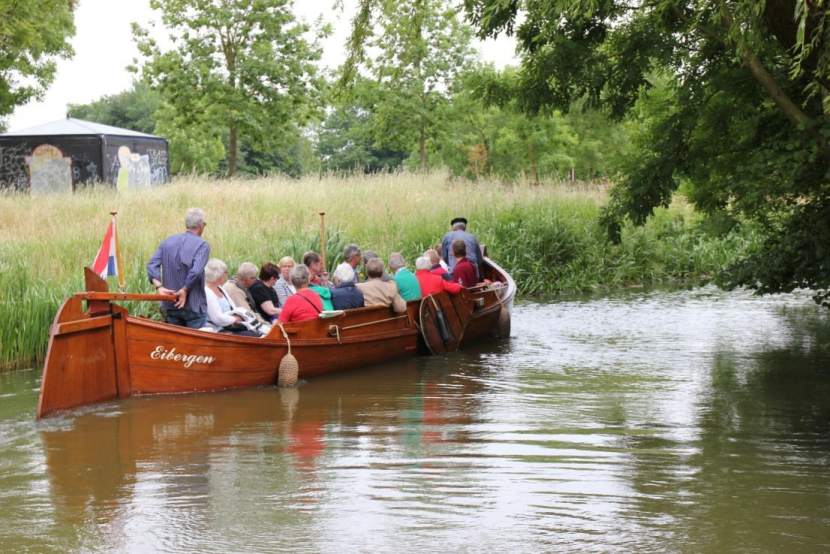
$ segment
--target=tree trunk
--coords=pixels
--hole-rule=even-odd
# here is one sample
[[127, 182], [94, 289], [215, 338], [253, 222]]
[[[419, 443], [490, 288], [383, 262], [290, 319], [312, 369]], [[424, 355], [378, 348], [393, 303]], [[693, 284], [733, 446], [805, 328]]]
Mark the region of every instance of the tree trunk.
[[227, 176], [232, 177], [235, 175], [237, 167], [237, 157], [238, 139], [237, 135], [238, 133], [236, 124], [234, 123], [230, 125], [229, 132], [228, 157], [228, 165]]
[[533, 184], [537, 185], [539, 184], [538, 165], [535, 151], [531, 142], [528, 142], [528, 154], [530, 162], [531, 167], [531, 171], [533, 179]]

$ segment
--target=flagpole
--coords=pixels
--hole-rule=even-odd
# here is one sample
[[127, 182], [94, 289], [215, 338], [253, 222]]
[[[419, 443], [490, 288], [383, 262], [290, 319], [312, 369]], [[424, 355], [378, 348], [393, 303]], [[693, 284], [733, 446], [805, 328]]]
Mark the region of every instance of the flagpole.
[[115, 244], [116, 257], [117, 277], [119, 290], [123, 292], [125, 289], [125, 277], [123, 269], [122, 259], [120, 246], [119, 235], [117, 229], [117, 222], [116, 217], [118, 212], [116, 211], [111, 212], [114, 238]]
[[325, 212], [319, 212], [320, 218], [320, 254], [324, 273], [327, 272], [326, 261], [326, 245], [325, 222]]

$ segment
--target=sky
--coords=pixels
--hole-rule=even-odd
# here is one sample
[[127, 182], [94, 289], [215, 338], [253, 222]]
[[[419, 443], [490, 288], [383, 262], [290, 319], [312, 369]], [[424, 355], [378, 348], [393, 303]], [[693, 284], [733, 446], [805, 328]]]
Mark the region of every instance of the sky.
[[[75, 15], [76, 33], [72, 41], [75, 54], [71, 59], [58, 60], [57, 76], [42, 99], [18, 107], [7, 121], [9, 130], [14, 131], [64, 118], [68, 104], [88, 103], [103, 96], [117, 93], [129, 88], [135, 76], [125, 68], [139, 55], [131, 35], [130, 24], [134, 21], [144, 26], [149, 21], [157, 18], [157, 12], [149, 8], [149, 0], [79, 0]], [[319, 17], [333, 25], [335, 31], [323, 44], [322, 65], [335, 69], [345, 58], [345, 44], [350, 28], [350, 22], [356, 8], [356, 0], [346, 0], [344, 12], [333, 9], [334, 0], [302, 0], [295, 3], [294, 10], [299, 17], [312, 24]], [[506, 37], [475, 43], [482, 60], [494, 63], [498, 67], [517, 63], [514, 39]]]

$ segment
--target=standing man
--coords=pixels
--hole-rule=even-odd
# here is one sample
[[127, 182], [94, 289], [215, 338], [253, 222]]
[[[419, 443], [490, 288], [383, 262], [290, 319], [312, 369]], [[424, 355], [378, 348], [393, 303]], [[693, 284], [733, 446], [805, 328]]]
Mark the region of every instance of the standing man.
[[199, 329], [205, 325], [207, 317], [207, 303], [205, 291], [204, 269], [210, 255], [210, 248], [207, 242], [201, 238], [206, 225], [204, 213], [200, 208], [190, 208], [186, 214], [185, 221], [186, 231], [169, 237], [160, 244], [147, 266], [148, 278], [160, 294], [168, 294], [177, 296], [176, 302], [163, 302], [162, 307], [167, 323]]
[[466, 246], [467, 259], [471, 262], [475, 269], [477, 278], [481, 277], [481, 265], [483, 262], [483, 257], [479, 243], [476, 237], [470, 233], [466, 231], [467, 219], [463, 217], [456, 217], [451, 222], [451, 231], [446, 234], [442, 240], [442, 256], [448, 265], [450, 274], [454, 272], [456, 260], [452, 247], [452, 243], [456, 240], [463, 240]]

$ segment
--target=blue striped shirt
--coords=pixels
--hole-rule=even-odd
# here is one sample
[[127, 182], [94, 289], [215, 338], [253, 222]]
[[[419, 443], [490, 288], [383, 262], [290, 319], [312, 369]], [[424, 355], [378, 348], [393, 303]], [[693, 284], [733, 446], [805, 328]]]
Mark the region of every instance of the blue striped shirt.
[[[184, 307], [198, 314], [203, 314], [207, 312], [207, 303], [204, 287], [204, 269], [210, 254], [210, 248], [207, 242], [195, 234], [186, 232], [168, 237], [160, 244], [147, 266], [147, 272], [149, 280], [158, 279], [164, 287], [176, 291], [184, 287], [188, 292], [186, 303]], [[173, 302], [163, 302], [162, 307], [167, 308], [174, 308]]]

